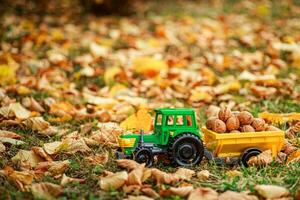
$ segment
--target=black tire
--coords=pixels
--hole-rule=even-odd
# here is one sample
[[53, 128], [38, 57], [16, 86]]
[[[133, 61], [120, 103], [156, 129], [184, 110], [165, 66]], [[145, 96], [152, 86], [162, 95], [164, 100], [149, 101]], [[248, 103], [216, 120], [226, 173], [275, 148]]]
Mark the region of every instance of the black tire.
[[139, 163], [145, 163], [146, 165], [146, 167], [148, 167], [152, 166], [154, 159], [154, 158], [153, 154], [151, 150], [147, 148], [137, 148], [134, 154], [134, 160]]
[[190, 133], [184, 133], [180, 135], [175, 137], [173, 142], [170, 145], [170, 154], [171, 158], [175, 165], [183, 166], [186, 167], [190, 167], [196, 165], [200, 163], [203, 157], [204, 153], [204, 147], [202, 141], [196, 136]]
[[256, 148], [251, 148], [246, 150], [245, 150], [241, 158], [241, 162], [243, 166], [248, 167], [249, 167], [248, 162], [249, 161], [251, 157], [259, 155], [262, 151]]

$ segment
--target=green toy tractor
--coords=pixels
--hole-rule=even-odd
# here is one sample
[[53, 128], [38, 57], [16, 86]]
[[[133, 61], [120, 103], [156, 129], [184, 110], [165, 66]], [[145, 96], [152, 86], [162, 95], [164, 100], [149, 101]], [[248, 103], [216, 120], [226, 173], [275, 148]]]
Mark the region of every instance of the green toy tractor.
[[154, 131], [152, 134], [144, 134], [144, 130], [141, 130], [140, 134], [124, 134], [120, 136], [119, 141], [120, 148], [117, 150], [116, 155], [120, 160], [122, 158], [133, 159], [139, 163], [146, 163], [146, 166], [152, 166], [155, 156], [163, 154], [168, 156], [172, 163], [185, 167], [192, 166], [201, 162], [204, 154], [204, 148], [196, 121], [194, 109], [182, 108], [163, 108], [155, 110], [156, 114], [155, 118]]

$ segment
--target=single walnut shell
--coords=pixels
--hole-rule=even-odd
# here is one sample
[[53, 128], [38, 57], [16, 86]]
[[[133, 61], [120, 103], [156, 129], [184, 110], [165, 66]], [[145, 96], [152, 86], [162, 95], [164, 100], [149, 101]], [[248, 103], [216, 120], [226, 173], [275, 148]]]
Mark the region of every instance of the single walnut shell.
[[228, 118], [232, 116], [232, 112], [231, 112], [230, 108], [224, 107], [226, 108], [221, 108], [218, 114], [219, 119], [223, 121], [224, 122], [226, 122]]
[[212, 130], [213, 126], [214, 119], [215, 120], [219, 118], [215, 117], [210, 117], [206, 122], [206, 128], [210, 130]]
[[263, 131], [265, 128], [265, 123], [264, 119], [258, 118], [254, 118], [252, 124], [251, 122], [251, 126], [256, 130], [254, 131]]
[[245, 125], [241, 127], [241, 132], [255, 132], [255, 129], [250, 125]]
[[216, 120], [213, 120], [212, 126], [212, 130], [215, 132], [220, 133], [225, 133], [226, 131], [226, 125], [223, 121], [219, 119], [214, 119]]
[[227, 119], [226, 124], [227, 130], [231, 131], [234, 130], [238, 129], [240, 125], [238, 118], [235, 116], [233, 115]]
[[240, 133], [240, 131], [238, 130], [234, 130], [230, 131], [230, 133]]
[[266, 127], [265, 131], [280, 131], [282, 130], [274, 126], [270, 125]]
[[243, 111], [238, 114], [237, 115], [238, 118], [241, 125], [250, 125], [252, 123], [253, 119], [253, 118], [252, 114], [246, 111]]

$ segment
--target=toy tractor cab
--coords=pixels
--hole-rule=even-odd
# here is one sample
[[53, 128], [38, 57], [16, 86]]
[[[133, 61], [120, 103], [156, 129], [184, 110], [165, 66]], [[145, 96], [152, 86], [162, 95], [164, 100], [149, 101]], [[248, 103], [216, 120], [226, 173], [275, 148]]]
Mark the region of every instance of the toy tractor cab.
[[139, 134], [124, 134], [119, 137], [119, 148], [116, 153], [117, 158], [126, 158], [133, 159], [140, 163], [146, 163], [147, 166], [151, 166], [156, 155], [162, 154], [166, 155], [170, 159], [172, 163], [182, 166], [192, 166], [201, 162], [204, 152], [204, 147], [200, 137], [199, 130], [196, 124], [195, 113], [193, 109], [183, 108], [164, 108], [155, 110], [156, 113], [154, 125], [154, 130], [152, 134], [145, 134], [142, 129]]

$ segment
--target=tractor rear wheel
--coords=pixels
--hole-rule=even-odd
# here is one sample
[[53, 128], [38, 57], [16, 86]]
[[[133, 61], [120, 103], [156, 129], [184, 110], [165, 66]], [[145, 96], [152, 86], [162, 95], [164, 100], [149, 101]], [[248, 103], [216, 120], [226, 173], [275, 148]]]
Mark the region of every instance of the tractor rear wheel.
[[134, 160], [139, 163], [145, 163], [147, 167], [148, 167], [152, 166], [154, 159], [153, 153], [152, 152], [149, 148], [145, 148], [141, 147], [142, 148], [137, 148], [134, 154]]
[[245, 150], [243, 154], [242, 153], [241, 161], [242, 165], [246, 167], [249, 167], [248, 162], [252, 156], [253, 157], [259, 155], [262, 151], [256, 148], [250, 148], [246, 150]]
[[203, 157], [204, 153], [204, 147], [202, 141], [196, 136], [192, 134], [188, 133], [184, 133], [174, 138], [174, 142], [172, 142], [171, 147], [171, 156], [173, 160], [176, 164], [180, 166], [189, 167], [200, 163]]

